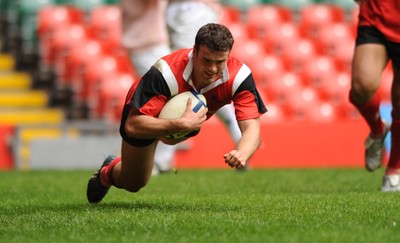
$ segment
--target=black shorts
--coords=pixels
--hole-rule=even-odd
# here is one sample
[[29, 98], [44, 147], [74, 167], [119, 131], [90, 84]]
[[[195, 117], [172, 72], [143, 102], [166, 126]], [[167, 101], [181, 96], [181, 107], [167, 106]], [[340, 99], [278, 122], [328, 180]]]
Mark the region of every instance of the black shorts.
[[372, 26], [359, 26], [357, 30], [357, 32], [356, 45], [369, 44], [375, 43], [376, 44], [381, 44], [385, 46], [388, 54], [388, 56], [392, 61], [393, 65], [397, 68], [400, 68], [400, 43], [392, 42], [387, 40], [383, 34], [376, 28]]
[[125, 124], [129, 113], [129, 109], [126, 107], [124, 107], [124, 110], [122, 116], [119, 130], [120, 134], [124, 141], [125, 141], [129, 144], [136, 147], [145, 147], [151, 144], [157, 140], [155, 139], [141, 139], [130, 137], [127, 134], [125, 130]]

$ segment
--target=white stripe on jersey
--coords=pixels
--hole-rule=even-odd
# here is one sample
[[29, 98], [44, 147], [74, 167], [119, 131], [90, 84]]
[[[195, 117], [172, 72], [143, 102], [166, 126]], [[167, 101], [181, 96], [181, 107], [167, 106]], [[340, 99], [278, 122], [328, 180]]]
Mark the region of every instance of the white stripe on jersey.
[[239, 87], [248, 76], [250, 75], [251, 71], [249, 67], [246, 65], [244, 63], [238, 72], [234, 80], [234, 82], [232, 86], [232, 96], [233, 96]]
[[159, 59], [153, 66], [158, 69], [164, 78], [169, 88], [172, 97], [173, 96], [177, 94], [179, 90], [177, 81], [170, 67], [166, 61], [162, 59]]

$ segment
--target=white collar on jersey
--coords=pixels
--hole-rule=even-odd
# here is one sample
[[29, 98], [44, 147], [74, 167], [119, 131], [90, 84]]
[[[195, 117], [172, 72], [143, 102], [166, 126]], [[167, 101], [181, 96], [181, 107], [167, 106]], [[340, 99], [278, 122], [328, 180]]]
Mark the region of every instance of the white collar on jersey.
[[223, 83], [227, 82], [229, 79], [229, 72], [226, 64], [221, 74], [219, 79], [203, 88], [200, 90], [196, 90], [192, 80], [191, 75], [193, 71], [193, 50], [189, 52], [188, 57], [189, 57], [189, 61], [183, 73], [183, 77], [185, 81], [189, 83], [194, 89], [200, 93], [204, 93], [214, 88]]

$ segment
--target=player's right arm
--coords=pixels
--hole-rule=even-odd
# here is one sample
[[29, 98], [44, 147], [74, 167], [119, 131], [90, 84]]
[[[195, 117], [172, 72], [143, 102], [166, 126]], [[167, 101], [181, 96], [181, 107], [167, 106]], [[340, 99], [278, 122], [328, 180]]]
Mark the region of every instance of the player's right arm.
[[144, 139], [161, 138], [171, 134], [184, 131], [188, 131], [190, 132], [198, 130], [206, 119], [207, 108], [196, 113], [192, 111], [191, 106], [192, 100], [189, 98], [186, 109], [182, 117], [177, 119], [162, 119], [144, 114], [140, 113], [137, 109], [133, 108], [129, 111], [129, 115], [125, 124], [125, 130], [128, 136], [140, 139]]

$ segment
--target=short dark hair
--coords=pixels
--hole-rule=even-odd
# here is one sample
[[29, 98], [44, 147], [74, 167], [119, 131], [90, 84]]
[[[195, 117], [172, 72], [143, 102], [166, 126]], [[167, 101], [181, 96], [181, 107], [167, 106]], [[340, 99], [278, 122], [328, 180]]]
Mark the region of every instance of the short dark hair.
[[225, 26], [221, 24], [210, 23], [203, 26], [199, 29], [195, 38], [195, 43], [194, 48], [197, 52], [203, 44], [205, 46], [212, 52], [219, 51], [231, 51], [234, 41], [233, 37], [229, 29]]

